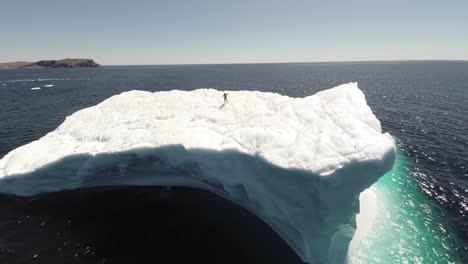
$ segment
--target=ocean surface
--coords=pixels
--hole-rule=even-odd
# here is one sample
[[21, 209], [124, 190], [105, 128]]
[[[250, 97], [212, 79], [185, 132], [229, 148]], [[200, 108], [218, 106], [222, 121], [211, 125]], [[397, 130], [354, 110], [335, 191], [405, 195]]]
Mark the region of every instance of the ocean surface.
[[[67, 116], [79, 110], [96, 104], [113, 95], [134, 89], [150, 91], [187, 90], [202, 88], [215, 88], [221, 90], [255, 90], [273, 92], [294, 97], [303, 97], [347, 82], [358, 82], [366, 96], [368, 103], [382, 124], [383, 130], [394, 136], [399, 150], [395, 168], [371, 187], [379, 198], [375, 225], [350, 254], [350, 263], [468, 263], [468, 62], [442, 61], [416, 61], [410, 62], [305, 63], [275, 64], [185, 65], [159, 66], [106, 66], [98, 68], [25, 70], [0, 71], [0, 158], [18, 147], [40, 138], [60, 125]], [[187, 188], [141, 187], [121, 187], [70, 191], [25, 198], [0, 195], [0, 263], [188, 263], [203, 259], [207, 263], [300, 263], [299, 259], [285, 243], [264, 224], [250, 213], [206, 192]]]

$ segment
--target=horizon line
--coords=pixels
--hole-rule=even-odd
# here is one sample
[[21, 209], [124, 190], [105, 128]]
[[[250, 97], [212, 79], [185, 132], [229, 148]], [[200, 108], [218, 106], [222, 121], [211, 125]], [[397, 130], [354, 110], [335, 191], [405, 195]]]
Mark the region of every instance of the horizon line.
[[432, 61], [447, 62], [468, 62], [468, 59], [412, 59], [408, 60], [361, 60], [339, 61], [294, 61], [272, 62], [236, 62], [206, 63], [174, 63], [152, 64], [101, 64], [101, 66], [168, 66], [189, 65], [232, 65], [255, 64], [289, 64], [312, 63], [354, 63], [377, 62], [428, 62]]
[[[430, 61], [438, 62], [468, 62], [468, 59], [408, 59], [406, 60], [362, 60], [324, 61], [289, 61], [267, 62], [231, 62], [209, 63], [164, 63], [160, 64], [156, 63], [146, 64], [107, 64], [96, 62], [103, 66], [166, 66], [189, 65], [232, 65], [255, 64], [289, 64], [312, 63], [349, 63], [384, 62], [432, 62]], [[0, 62], [0, 64], [7, 63], [23, 63], [28, 62], [35, 63], [31, 61], [26, 61], [20, 60], [17, 61]], [[91, 59], [95, 61], [95, 59], [91, 58], [71, 58], [74, 59]], [[61, 60], [59, 59], [51, 59], [54, 60]]]

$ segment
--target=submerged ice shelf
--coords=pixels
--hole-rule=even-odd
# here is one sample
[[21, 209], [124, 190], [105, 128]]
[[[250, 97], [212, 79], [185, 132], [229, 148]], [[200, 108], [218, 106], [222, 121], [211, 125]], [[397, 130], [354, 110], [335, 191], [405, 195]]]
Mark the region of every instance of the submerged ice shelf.
[[198, 187], [211, 191], [236, 203], [253, 212], [279, 233], [306, 263], [340, 263], [345, 261], [348, 246], [355, 229], [355, 216], [359, 209], [359, 194], [392, 168], [395, 158], [395, 148], [391, 135], [382, 133], [380, 124], [367, 105], [364, 95], [358, 88], [356, 83], [349, 83], [303, 98], [292, 98], [271, 93], [244, 91], [229, 91], [228, 102], [223, 106], [223, 92], [211, 89], [159, 92], [130, 91], [112, 97], [95, 106], [81, 110], [68, 117], [58, 128], [40, 139], [12, 151], [0, 160], [0, 192], [25, 196], [46, 192], [86, 187], [118, 185], [165, 185]]

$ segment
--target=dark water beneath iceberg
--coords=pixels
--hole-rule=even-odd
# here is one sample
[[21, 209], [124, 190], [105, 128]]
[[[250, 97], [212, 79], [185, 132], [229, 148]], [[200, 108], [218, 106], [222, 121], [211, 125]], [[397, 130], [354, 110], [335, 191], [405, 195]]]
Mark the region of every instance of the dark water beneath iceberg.
[[[94, 105], [115, 94], [134, 89], [151, 91], [174, 90], [190, 90], [209, 87], [224, 90], [256, 90], [274, 92], [294, 97], [303, 97], [344, 83], [357, 81], [384, 130], [398, 138], [399, 155], [396, 169], [382, 178], [373, 188], [381, 200], [376, 220], [380, 223], [362, 240], [366, 242], [350, 259], [350, 263], [468, 263], [468, 125], [468, 62], [374, 62], [370, 63], [325, 63], [157, 66], [119, 66], [90, 69], [55, 69], [8, 71], [0, 71], [0, 158], [12, 150], [39, 138], [56, 128], [69, 115], [80, 109]], [[207, 263], [299, 263], [299, 259], [270, 229], [249, 213], [221, 199], [204, 192], [185, 188], [133, 188], [83, 190], [46, 195], [29, 199], [4, 196], [0, 198], [0, 263], [152, 263], [160, 261], [164, 263], [188, 263], [203, 259]]]

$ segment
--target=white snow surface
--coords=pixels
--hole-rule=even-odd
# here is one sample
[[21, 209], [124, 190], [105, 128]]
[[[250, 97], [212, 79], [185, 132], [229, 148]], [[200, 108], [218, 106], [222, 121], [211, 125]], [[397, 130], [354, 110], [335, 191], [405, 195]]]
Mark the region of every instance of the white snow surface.
[[355, 230], [355, 216], [359, 211], [359, 194], [392, 168], [395, 158], [395, 146], [390, 134], [382, 133], [380, 124], [366, 103], [365, 96], [355, 83], [349, 83], [303, 98], [292, 98], [272, 93], [249, 91], [228, 91], [228, 102], [223, 104], [223, 91], [211, 89], [200, 89], [193, 91], [172, 91], [162, 92], [130, 91], [109, 98], [98, 105], [81, 110], [71, 115], [56, 129], [38, 140], [13, 150], [0, 160], [0, 192], [25, 196], [31, 196], [39, 193], [94, 186], [125, 185], [165, 185], [198, 187], [211, 191], [236, 203], [253, 212], [277, 231], [304, 261], [310, 263], [344, 263], [349, 243]]

